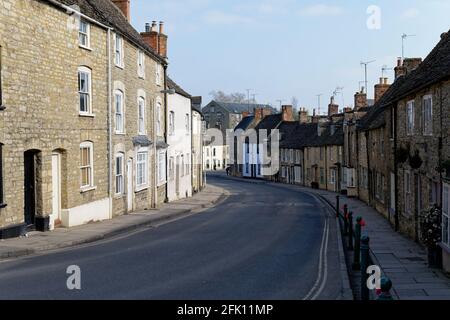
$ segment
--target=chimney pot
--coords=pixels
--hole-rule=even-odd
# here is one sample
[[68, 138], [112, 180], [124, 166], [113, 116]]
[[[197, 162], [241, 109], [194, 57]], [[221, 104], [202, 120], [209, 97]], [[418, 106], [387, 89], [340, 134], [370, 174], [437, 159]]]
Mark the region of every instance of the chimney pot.
[[156, 32], [157, 30], [157, 22], [156, 21], [152, 21], [152, 26], [151, 31]]
[[164, 22], [162, 21], [160, 21], [159, 26], [159, 32], [160, 34], [164, 34]]

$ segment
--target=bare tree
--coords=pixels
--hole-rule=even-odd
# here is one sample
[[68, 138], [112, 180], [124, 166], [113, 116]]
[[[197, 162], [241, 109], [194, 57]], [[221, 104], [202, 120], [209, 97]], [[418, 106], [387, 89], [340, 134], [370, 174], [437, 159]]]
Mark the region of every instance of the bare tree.
[[224, 92], [220, 90], [216, 91], [214, 91], [210, 92], [210, 94], [213, 98], [214, 100], [219, 102], [234, 103], [246, 103], [247, 101], [245, 94], [236, 92], [236, 93], [227, 94]]

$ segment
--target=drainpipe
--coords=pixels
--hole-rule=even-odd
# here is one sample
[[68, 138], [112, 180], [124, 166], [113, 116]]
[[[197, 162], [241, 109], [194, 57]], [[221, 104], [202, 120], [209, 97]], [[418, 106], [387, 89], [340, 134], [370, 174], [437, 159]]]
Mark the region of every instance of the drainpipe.
[[[164, 141], [167, 145], [168, 140], [167, 131], [168, 125], [167, 121], [168, 119], [167, 115], [168, 107], [168, 102], [167, 104], [168, 99], [167, 97], [168, 93], [166, 91], [164, 94], [164, 125], [165, 123], [164, 132]], [[166, 150], [165, 163], [165, 176], [166, 180], [165, 189], [165, 203], [169, 202], [168, 199], [168, 169], [167, 171], [168, 165], [168, 150]], [[164, 90], [167, 90], [167, 64], [163, 64], [164, 72]]]
[[113, 175], [112, 169], [113, 157], [112, 134], [112, 83], [111, 55], [111, 30], [112, 29], [108, 28], [107, 36], [108, 38], [107, 42], [108, 52], [107, 56], [108, 58], [108, 89], [107, 87], [108, 93], [108, 121], [107, 119], [108, 127], [108, 151], [109, 155], [108, 160], [108, 183], [109, 205], [109, 215], [112, 220], [113, 213], [112, 203], [113, 193], [113, 188], [112, 183], [113, 179], [112, 175]]
[[394, 128], [394, 138], [394, 169], [395, 175], [394, 179], [395, 183], [395, 214], [394, 218], [395, 222], [395, 232], [399, 231], [400, 226], [399, 225], [399, 213], [398, 196], [399, 192], [398, 181], [398, 175], [399, 167], [398, 169], [397, 148], [398, 141], [397, 136], [397, 105], [395, 102], [391, 108], [391, 113], [393, 113], [393, 116], [391, 116]]

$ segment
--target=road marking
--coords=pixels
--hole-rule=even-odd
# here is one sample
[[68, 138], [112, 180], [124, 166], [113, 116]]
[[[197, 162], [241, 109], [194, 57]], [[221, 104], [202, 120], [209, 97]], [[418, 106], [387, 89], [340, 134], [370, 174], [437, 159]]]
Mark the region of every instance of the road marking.
[[327, 280], [328, 267], [327, 260], [328, 243], [329, 235], [329, 225], [328, 218], [326, 218], [322, 236], [322, 240], [319, 255], [319, 267], [318, 276], [314, 285], [308, 293], [302, 300], [314, 300], [320, 295], [324, 288]]

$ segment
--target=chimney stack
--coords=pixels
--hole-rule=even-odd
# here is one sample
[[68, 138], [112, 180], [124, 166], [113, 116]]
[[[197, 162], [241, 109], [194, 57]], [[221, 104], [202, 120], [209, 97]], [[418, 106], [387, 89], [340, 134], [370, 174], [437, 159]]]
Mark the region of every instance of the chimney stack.
[[129, 22], [131, 21], [131, 15], [130, 4], [130, 0], [112, 0], [112, 1], [122, 12]]
[[302, 123], [308, 123], [308, 110], [307, 112], [306, 108], [301, 108], [301, 110], [299, 112], [299, 122]]
[[335, 104], [334, 97], [333, 95], [330, 100], [330, 104], [328, 106], [328, 116], [330, 117], [334, 115], [339, 113], [339, 105]]
[[143, 39], [156, 53], [165, 58], [167, 58], [167, 41], [168, 37], [164, 33], [164, 22], [159, 22], [159, 32], [158, 29], [158, 25], [156, 21], [152, 21], [151, 28], [149, 23], [146, 23], [145, 28], [145, 32], [142, 32], [141, 35]]
[[283, 105], [282, 108], [282, 121], [290, 122], [294, 121], [293, 112], [293, 106], [291, 105]]
[[404, 76], [410, 73], [416, 69], [422, 62], [422, 58], [406, 58], [403, 60], [402, 58], [398, 58], [397, 63], [397, 65], [394, 70], [395, 70], [395, 77], [396, 79], [401, 76]]
[[390, 86], [388, 83], [388, 78], [380, 78], [380, 80], [379, 84], [375, 85], [375, 94], [374, 99], [376, 104], [385, 93], [389, 88]]
[[368, 106], [367, 98], [367, 94], [365, 92], [365, 88], [362, 88], [361, 91], [356, 93], [354, 97], [355, 103], [355, 110], [359, 110], [360, 109]]
[[254, 108], [254, 112], [255, 120], [258, 122], [262, 120], [264, 116], [264, 112], [262, 108]]

